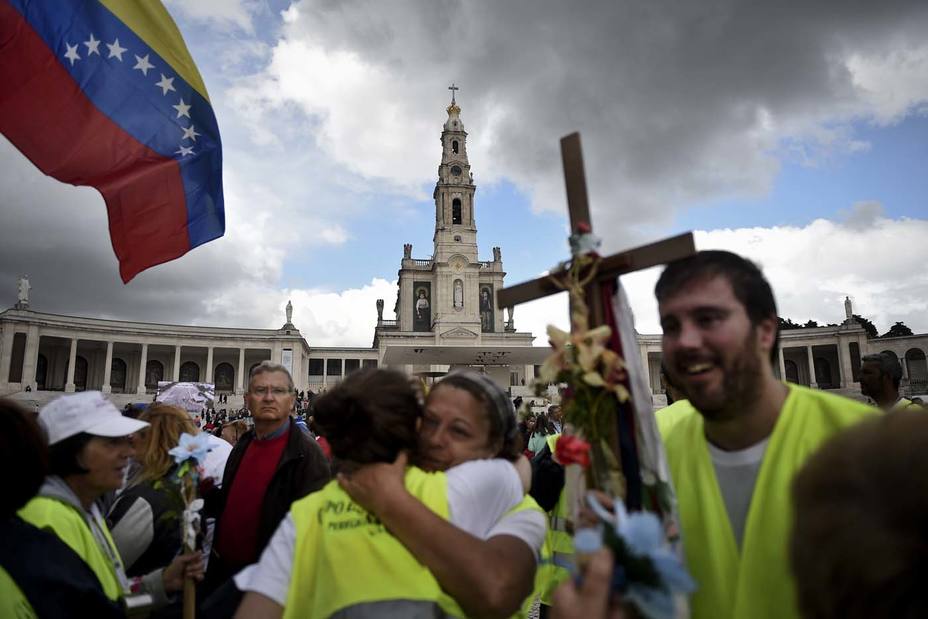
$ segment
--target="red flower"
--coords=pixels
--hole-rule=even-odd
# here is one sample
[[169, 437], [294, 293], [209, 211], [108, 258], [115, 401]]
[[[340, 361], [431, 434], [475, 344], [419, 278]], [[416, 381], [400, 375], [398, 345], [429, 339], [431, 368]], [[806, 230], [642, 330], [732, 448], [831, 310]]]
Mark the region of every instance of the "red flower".
[[576, 436], [572, 435], [561, 435], [558, 439], [555, 449], [555, 457], [558, 462], [565, 466], [572, 464], [578, 464], [585, 469], [590, 465], [590, 444]]

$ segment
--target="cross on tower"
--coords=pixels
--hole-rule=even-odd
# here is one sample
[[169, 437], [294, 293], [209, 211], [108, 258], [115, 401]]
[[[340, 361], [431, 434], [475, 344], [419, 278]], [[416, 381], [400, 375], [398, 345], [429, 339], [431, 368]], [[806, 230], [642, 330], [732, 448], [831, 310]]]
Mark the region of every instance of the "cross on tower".
[[448, 89], [453, 92], [452, 93], [452, 104], [455, 104], [455, 91], [461, 89], [458, 87], [453, 83], [452, 84]]

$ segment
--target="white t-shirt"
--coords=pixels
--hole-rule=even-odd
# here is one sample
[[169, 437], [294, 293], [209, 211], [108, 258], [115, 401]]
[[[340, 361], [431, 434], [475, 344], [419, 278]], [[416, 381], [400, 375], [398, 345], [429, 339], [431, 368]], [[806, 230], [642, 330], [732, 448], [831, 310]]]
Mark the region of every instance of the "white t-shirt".
[[[467, 461], [446, 471], [448, 496], [449, 520], [453, 525], [481, 539], [487, 539], [499, 535], [512, 535], [526, 543], [537, 557], [544, 540], [546, 528], [545, 515], [533, 510], [525, 510], [502, 517], [523, 499], [523, 488], [515, 468], [510, 462], [500, 459]], [[257, 564], [249, 566], [235, 576], [236, 586], [241, 590], [261, 593], [283, 606], [286, 601], [291, 576], [296, 533], [292, 515], [288, 513], [277, 529]]]
[[708, 450], [715, 469], [717, 481], [725, 504], [736, 543], [740, 549], [755, 484], [769, 440], [769, 437], [743, 450], [725, 451], [707, 442]]

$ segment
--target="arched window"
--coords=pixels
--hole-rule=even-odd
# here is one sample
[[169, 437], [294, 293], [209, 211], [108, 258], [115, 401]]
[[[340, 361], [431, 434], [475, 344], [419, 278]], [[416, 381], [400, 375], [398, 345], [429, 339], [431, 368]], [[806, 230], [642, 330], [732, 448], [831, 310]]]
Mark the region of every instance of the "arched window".
[[453, 140], [452, 143], [452, 153], [457, 154], [459, 153], [459, 144], [457, 140]]
[[158, 382], [164, 380], [164, 366], [160, 361], [154, 360], [148, 360], [146, 364], [145, 379], [145, 385], [146, 389], [157, 389], [158, 385]]
[[127, 370], [127, 365], [125, 361], [119, 358], [113, 358], [111, 365], [110, 388], [115, 393], [121, 393], [125, 391]]
[[86, 389], [87, 385], [88, 363], [85, 357], [81, 356], [77, 356], [75, 362], [74, 382], [76, 391], [82, 391]]
[[234, 370], [231, 364], [223, 362], [219, 364], [215, 369], [214, 381], [216, 392], [225, 391], [232, 392], [234, 382]]
[[187, 361], [180, 366], [179, 375], [179, 380], [182, 382], [198, 382], [200, 372], [199, 367], [195, 362]]
[[916, 347], [908, 350], [905, 354], [906, 363], [908, 371], [908, 375], [910, 383], [924, 383], [928, 382], [928, 361], [924, 352]]
[[452, 204], [452, 224], [462, 224], [462, 211], [461, 202], [459, 198], [454, 198]]
[[786, 375], [785, 380], [792, 383], [797, 384], [799, 383], [799, 372], [797, 364], [794, 361], [786, 359], [788, 360], [784, 360], [784, 366]]

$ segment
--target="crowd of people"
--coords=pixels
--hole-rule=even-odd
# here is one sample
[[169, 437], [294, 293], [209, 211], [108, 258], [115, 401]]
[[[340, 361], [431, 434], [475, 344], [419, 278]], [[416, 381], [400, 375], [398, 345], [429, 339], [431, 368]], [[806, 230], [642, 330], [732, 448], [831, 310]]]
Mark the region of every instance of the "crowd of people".
[[[0, 399], [0, 460], [11, 481], [3, 494], [0, 535], [0, 617], [137, 616], [180, 617], [184, 584], [196, 581], [197, 617], [524, 617], [538, 601], [542, 617], [637, 617], [613, 587], [623, 572], [607, 549], [577, 560], [565, 500], [565, 474], [554, 447], [566, 424], [560, 405], [519, 417], [508, 393], [483, 373], [453, 371], [426, 391], [404, 374], [388, 369], [362, 369], [318, 397], [297, 392], [286, 367], [265, 361], [250, 371], [243, 411], [203, 410], [199, 422], [169, 399], [149, 405], [137, 415], [122, 414], [98, 391], [64, 395], [35, 413]], [[890, 356], [864, 356], [860, 388], [875, 406], [781, 381], [772, 372], [778, 344], [776, 303], [769, 284], [755, 264], [729, 252], [703, 251], [666, 267], [655, 289], [663, 332], [664, 374], [676, 400], [656, 416], [676, 494], [685, 564], [699, 587], [687, 602], [695, 619], [877, 617], [928, 617], [928, 595], [921, 586], [928, 549], [926, 471], [928, 416], [918, 403], [900, 397], [898, 372]], [[189, 552], [182, 547], [177, 462], [169, 453], [183, 436], [204, 432], [212, 442], [203, 467], [201, 550]]]

